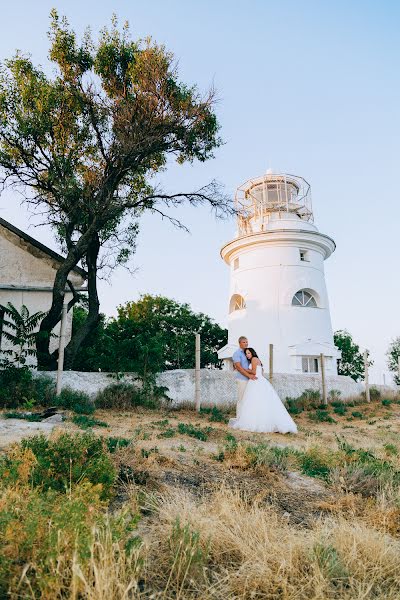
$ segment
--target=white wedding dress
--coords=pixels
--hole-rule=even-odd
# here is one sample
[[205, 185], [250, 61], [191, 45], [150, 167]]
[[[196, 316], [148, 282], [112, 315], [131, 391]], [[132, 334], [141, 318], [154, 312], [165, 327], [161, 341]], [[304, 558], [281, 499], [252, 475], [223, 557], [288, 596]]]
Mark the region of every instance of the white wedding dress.
[[253, 380], [249, 379], [241, 402], [239, 408], [237, 419], [230, 419], [229, 426], [233, 428], [247, 431], [271, 433], [273, 432], [286, 433], [290, 432], [297, 433], [297, 427], [278, 395], [272, 386], [263, 375], [262, 368], [259, 364], [256, 370], [256, 375], [257, 379]]

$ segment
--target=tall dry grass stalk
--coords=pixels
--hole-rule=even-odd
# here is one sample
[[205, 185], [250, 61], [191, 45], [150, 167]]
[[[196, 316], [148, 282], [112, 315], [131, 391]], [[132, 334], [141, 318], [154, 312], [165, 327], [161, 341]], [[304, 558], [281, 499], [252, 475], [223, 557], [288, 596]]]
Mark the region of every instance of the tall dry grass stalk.
[[320, 600], [328, 598], [353, 599], [375, 598], [393, 600], [400, 598], [400, 543], [389, 536], [384, 536], [361, 522], [349, 522], [340, 517], [331, 517], [317, 522], [313, 529], [294, 528], [270, 506], [251, 503], [239, 493], [228, 489], [219, 489], [213, 496], [198, 503], [187, 494], [178, 492], [159, 500], [153, 532], [154, 545], [148, 561], [152, 566], [152, 578], [157, 587], [174, 577], [170, 570], [176, 569], [172, 558], [176, 549], [171, 546], [171, 534], [177, 522], [187, 523], [191, 530], [199, 533], [198, 543], [207, 559], [201, 572], [193, 573], [189, 581], [184, 582], [180, 598], [198, 597], [211, 599], [224, 598], [240, 599], [251, 598], [298, 600]]

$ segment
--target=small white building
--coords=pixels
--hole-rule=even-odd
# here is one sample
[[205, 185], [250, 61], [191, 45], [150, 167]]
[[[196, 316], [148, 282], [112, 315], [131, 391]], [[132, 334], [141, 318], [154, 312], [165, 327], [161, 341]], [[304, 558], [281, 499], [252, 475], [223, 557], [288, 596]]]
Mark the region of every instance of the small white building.
[[[5, 305], [10, 301], [19, 311], [24, 303], [31, 314], [39, 311], [47, 312], [51, 305], [54, 279], [63, 257], [0, 217], [0, 304]], [[71, 273], [69, 278], [76, 291], [80, 292], [86, 278], [86, 273], [81, 267], [76, 267]], [[72, 329], [72, 311], [67, 315], [66, 334], [66, 342], [70, 341]], [[58, 338], [53, 338], [50, 345], [52, 350], [58, 346]], [[64, 298], [69, 302], [73, 297], [69, 287]], [[2, 345], [2, 333], [0, 328], [0, 349]], [[58, 336], [59, 326], [55, 328], [54, 333]]]
[[237, 347], [238, 336], [244, 335], [248, 338], [250, 346], [255, 348], [265, 366], [268, 365], [269, 345], [273, 344], [273, 371], [280, 373], [317, 373], [320, 369], [320, 354], [324, 354], [327, 375], [337, 375], [337, 363], [340, 353], [334, 344], [324, 270], [324, 262], [335, 249], [335, 243], [330, 237], [319, 232], [313, 221], [310, 186], [302, 177], [285, 174], [268, 173], [263, 176], [249, 181], [238, 188], [236, 196], [237, 230], [235, 238], [222, 248], [221, 256], [230, 268], [230, 288], [228, 330], [228, 344], [219, 351], [219, 358], [224, 360], [224, 367], [232, 368], [231, 354]]

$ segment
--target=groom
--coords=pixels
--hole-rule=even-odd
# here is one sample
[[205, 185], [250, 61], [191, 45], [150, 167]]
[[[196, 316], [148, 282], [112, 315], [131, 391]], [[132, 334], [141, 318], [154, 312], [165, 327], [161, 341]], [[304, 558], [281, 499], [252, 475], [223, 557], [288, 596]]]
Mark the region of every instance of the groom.
[[248, 346], [248, 340], [244, 335], [238, 338], [239, 347], [232, 356], [235, 372], [236, 370], [237, 390], [237, 409], [236, 407], [237, 417], [239, 417], [243, 396], [249, 379], [257, 379], [257, 377], [247, 372], [248, 366], [249, 365], [248, 360], [245, 354], [245, 351]]

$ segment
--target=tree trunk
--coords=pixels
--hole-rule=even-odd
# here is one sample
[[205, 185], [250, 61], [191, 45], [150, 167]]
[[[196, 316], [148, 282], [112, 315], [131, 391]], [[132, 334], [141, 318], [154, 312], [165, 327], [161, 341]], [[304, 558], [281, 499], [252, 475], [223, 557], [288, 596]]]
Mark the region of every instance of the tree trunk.
[[100, 319], [99, 314], [100, 304], [97, 289], [97, 261], [100, 249], [100, 242], [97, 233], [95, 238], [92, 242], [89, 247], [86, 258], [88, 273], [88, 291], [89, 309], [87, 318], [83, 325], [75, 334], [65, 349], [65, 358], [64, 365], [67, 370], [72, 368], [77, 353], [82, 343], [92, 332], [98, 324]]
[[80, 260], [86, 255], [89, 246], [93, 239], [98, 240], [98, 235], [94, 228], [89, 228], [74, 247], [70, 251], [62, 264], [57, 271], [53, 287], [53, 295], [51, 308], [42, 321], [36, 339], [36, 345], [38, 369], [43, 370], [55, 370], [57, 367], [57, 353], [50, 354], [49, 348], [51, 333], [60, 320], [62, 308], [64, 300], [65, 290], [70, 272], [74, 269]]

